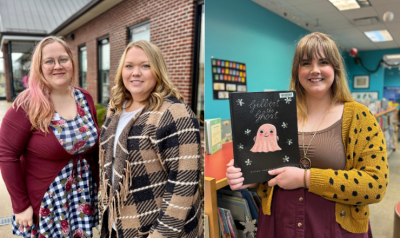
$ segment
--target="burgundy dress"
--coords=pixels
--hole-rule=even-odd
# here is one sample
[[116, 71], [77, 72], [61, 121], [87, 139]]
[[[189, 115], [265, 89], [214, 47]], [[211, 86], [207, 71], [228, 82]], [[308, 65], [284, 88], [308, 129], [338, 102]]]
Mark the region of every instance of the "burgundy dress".
[[[373, 238], [369, 224], [368, 232], [360, 234], [352, 233], [343, 229], [336, 221], [335, 208], [335, 202], [327, 200], [320, 196], [309, 192], [303, 188], [292, 190], [285, 190], [275, 185], [271, 208], [271, 215], [264, 215], [260, 206], [257, 233], [257, 238]], [[312, 161], [312, 167], [324, 169], [330, 168], [335, 169], [344, 169], [346, 160], [344, 148], [341, 136], [342, 120], [339, 120], [331, 126], [325, 129], [318, 131], [308, 150], [307, 155]], [[305, 132], [304, 138], [304, 142], [306, 150], [314, 132]], [[303, 157], [303, 140], [302, 133], [299, 133], [300, 156]]]

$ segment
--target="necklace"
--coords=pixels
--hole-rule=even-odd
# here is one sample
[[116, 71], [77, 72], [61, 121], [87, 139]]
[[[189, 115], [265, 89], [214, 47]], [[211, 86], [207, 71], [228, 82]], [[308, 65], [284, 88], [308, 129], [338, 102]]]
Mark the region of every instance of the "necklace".
[[303, 144], [303, 149], [304, 157], [300, 159], [300, 168], [306, 169], [310, 169], [311, 167], [311, 160], [307, 157], [306, 156], [309, 148], [313, 140], [316, 135], [317, 132], [325, 117], [328, 113], [329, 111], [329, 107], [328, 109], [321, 121], [319, 125], [314, 133], [314, 134], [308, 145], [307, 150], [305, 150], [304, 143], [304, 130], [305, 122], [304, 120], [302, 128], [303, 130], [302, 134]]

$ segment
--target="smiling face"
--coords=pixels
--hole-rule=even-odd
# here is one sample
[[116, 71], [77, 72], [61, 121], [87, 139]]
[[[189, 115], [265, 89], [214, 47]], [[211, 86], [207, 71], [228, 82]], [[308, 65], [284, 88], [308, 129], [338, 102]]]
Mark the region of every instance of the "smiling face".
[[153, 74], [150, 68], [150, 63], [146, 54], [143, 49], [137, 47], [133, 47], [127, 51], [122, 71], [122, 77], [124, 85], [131, 94], [134, 101], [141, 101], [147, 99], [150, 95], [156, 85], [156, 79]]
[[330, 95], [331, 91], [330, 89], [333, 83], [335, 75], [334, 69], [331, 63], [325, 56], [322, 51], [320, 53], [321, 56], [315, 55], [312, 59], [308, 59], [306, 55], [304, 55], [303, 60], [299, 65], [298, 78], [307, 95], [320, 97], [323, 96]]
[[272, 137], [276, 136], [276, 130], [274, 126], [269, 124], [265, 124], [263, 125], [259, 128], [257, 136], [260, 137]]
[[[72, 79], [73, 71], [73, 67], [71, 59], [63, 45], [58, 42], [54, 42], [46, 45], [42, 48], [41, 70], [42, 70], [44, 78], [47, 80], [52, 88], [57, 88], [68, 87]], [[51, 61], [55, 62], [54, 68], [48, 66]], [[67, 63], [63, 62], [67, 58]], [[59, 62], [64, 65], [62, 67]]]

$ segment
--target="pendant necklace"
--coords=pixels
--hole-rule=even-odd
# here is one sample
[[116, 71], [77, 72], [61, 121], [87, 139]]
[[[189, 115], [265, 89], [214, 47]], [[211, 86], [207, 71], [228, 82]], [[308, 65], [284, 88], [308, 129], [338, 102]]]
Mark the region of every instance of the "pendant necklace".
[[308, 145], [307, 150], [305, 150], [304, 143], [304, 132], [305, 120], [303, 123], [303, 127], [302, 125], [303, 130], [302, 134], [303, 144], [303, 149], [304, 157], [300, 159], [300, 168], [305, 169], [310, 169], [311, 167], [311, 160], [306, 156], [309, 148], [313, 140], [316, 135], [317, 132], [325, 117], [328, 113], [329, 111], [329, 107], [328, 109], [321, 121], [319, 125], [314, 133], [314, 134]]

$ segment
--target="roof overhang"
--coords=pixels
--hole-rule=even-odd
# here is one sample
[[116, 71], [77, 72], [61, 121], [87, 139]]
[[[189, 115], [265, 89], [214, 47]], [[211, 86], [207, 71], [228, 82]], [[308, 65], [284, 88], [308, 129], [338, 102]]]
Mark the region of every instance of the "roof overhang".
[[1, 34], [0, 35], [0, 46], [9, 42], [10, 41], [39, 41], [46, 37], [46, 35], [40, 36], [30, 36], [25, 34], [23, 35], [15, 35], [17, 34], [11, 35], [4, 35], [3, 33]]
[[50, 35], [59, 35], [64, 36], [80, 27], [108, 10], [124, 0], [94, 0], [86, 6], [68, 19], [58, 27], [51, 32], [50, 31]]

